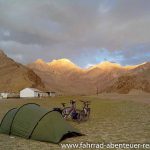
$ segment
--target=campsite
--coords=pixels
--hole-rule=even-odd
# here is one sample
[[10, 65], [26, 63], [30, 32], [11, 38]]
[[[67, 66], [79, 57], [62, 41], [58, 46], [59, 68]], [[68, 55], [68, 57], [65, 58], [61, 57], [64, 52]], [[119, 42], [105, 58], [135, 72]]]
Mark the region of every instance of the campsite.
[[[0, 149], [4, 150], [8, 150], [10, 149], [14, 150], [18, 149], [27, 150], [34, 149], [38, 150], [42, 149], [45, 150], [56, 149], [60, 149], [61, 144], [66, 143], [78, 143], [82, 142], [97, 143], [104, 143], [102, 142], [109, 143], [109, 142], [116, 143], [148, 143], [150, 140], [150, 129], [149, 131], [150, 125], [149, 126], [150, 118], [149, 116], [150, 112], [149, 94], [138, 94], [132, 93], [127, 95], [111, 94], [105, 94], [97, 96], [63, 96], [43, 98], [37, 99], [38, 98], [32, 99], [10, 99], [0, 100], [0, 119], [2, 119], [6, 112], [12, 108], [21, 106], [27, 103], [36, 103], [45, 108], [49, 110], [57, 106], [61, 106], [61, 103], [64, 102], [68, 103], [70, 99], [74, 99], [78, 100], [87, 99], [91, 101], [91, 114], [90, 119], [86, 122], [81, 123], [73, 122], [71, 119], [67, 122], [77, 129], [82, 133], [86, 135], [83, 136], [73, 137], [65, 139], [58, 144], [53, 144], [49, 142], [43, 142], [32, 140], [30, 140], [11, 135], [0, 134]], [[81, 108], [81, 102], [77, 102], [78, 108]]]
[[0, 0], [0, 150], [93, 150], [97, 149], [104, 150], [145, 150], [150, 149], [150, 0]]

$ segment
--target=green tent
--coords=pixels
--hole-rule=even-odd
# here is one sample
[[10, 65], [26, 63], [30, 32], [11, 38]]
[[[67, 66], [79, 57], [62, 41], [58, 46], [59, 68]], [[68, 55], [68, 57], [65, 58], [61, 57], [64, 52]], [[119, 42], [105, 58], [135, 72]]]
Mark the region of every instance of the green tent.
[[59, 143], [62, 139], [67, 137], [81, 135], [79, 131], [75, 129], [70, 125], [66, 122], [59, 112], [55, 111], [49, 111], [41, 107], [37, 104], [31, 103], [23, 105], [19, 108], [14, 108], [8, 111], [1, 121], [0, 129], [0, 133], [12, 135], [22, 137], [27, 139], [31, 139], [41, 141], [56, 143]]

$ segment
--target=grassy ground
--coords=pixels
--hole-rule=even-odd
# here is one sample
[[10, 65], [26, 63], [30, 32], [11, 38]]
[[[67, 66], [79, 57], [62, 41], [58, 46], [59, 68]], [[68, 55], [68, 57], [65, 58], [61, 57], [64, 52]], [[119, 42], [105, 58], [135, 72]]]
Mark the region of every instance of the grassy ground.
[[[42, 99], [12, 100], [0, 100], [0, 119], [2, 119], [3, 115], [10, 109], [14, 107], [18, 107], [25, 103], [32, 102], [37, 103], [46, 108], [50, 109], [54, 107], [60, 106], [60, 102], [69, 102], [69, 100], [73, 98], [78, 99], [88, 99], [92, 101], [91, 107], [92, 111], [90, 120], [84, 123], [79, 124], [75, 122], [69, 121], [72, 125], [79, 129], [83, 133], [87, 135], [85, 136], [70, 138], [65, 140], [60, 143], [78, 143], [82, 142], [101, 143], [103, 142], [108, 143], [112, 142], [113, 143], [149, 143], [150, 139], [150, 104], [146, 103], [141, 103], [125, 99], [117, 100], [113, 100], [107, 99], [103, 96], [104, 97], [89, 96], [91, 97], [59, 97], [46, 99]], [[0, 150], [51, 150], [60, 149], [60, 145], [53, 144], [23, 139], [18, 137], [10, 137], [6, 135], [0, 134]], [[80, 102], [77, 103], [80, 104]]]

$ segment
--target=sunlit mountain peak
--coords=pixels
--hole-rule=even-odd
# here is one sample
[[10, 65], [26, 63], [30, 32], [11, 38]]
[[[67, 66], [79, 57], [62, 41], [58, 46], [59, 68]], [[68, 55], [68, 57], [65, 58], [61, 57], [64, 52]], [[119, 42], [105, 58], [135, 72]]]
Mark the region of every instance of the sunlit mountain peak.
[[56, 59], [58, 60], [55, 59], [51, 62], [49, 63], [72, 63], [69, 59], [63, 58], [61, 59]]
[[119, 64], [113, 62], [105, 61], [106, 62], [102, 62], [99, 64], [93, 65], [88, 69], [100, 68], [101, 69], [106, 69], [115, 68], [119, 68], [123, 67]]
[[148, 62], [146, 62], [136, 65], [134, 65], [124, 66], [125, 69], [130, 69], [128, 70], [133, 69], [146, 64]]
[[68, 59], [64, 58], [55, 60], [52, 61], [47, 63], [49, 66], [54, 67], [58, 67], [56, 68], [61, 67], [66, 67], [66, 69], [69, 68], [80, 68], [78, 66], [73, 63]]
[[98, 65], [102, 67], [107, 67], [112, 66], [121, 67], [121, 65], [115, 62], [103, 61], [105, 62], [102, 62]]
[[38, 59], [34, 62], [40, 64], [45, 63], [45, 61], [41, 59]]

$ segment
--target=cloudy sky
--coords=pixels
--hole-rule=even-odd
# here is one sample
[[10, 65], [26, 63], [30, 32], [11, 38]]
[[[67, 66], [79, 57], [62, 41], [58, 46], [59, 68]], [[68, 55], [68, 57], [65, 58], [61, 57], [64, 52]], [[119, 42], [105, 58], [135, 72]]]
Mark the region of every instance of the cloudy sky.
[[82, 67], [85, 67], [90, 64], [95, 64], [104, 61], [111, 61], [119, 63], [123, 65], [131, 65], [141, 63], [146, 61], [150, 61], [150, 0], [0, 0], [0, 48], [9, 56], [19, 62], [26, 64], [34, 61], [39, 58], [41, 58], [46, 61], [50, 61], [54, 59], [67, 58]]

